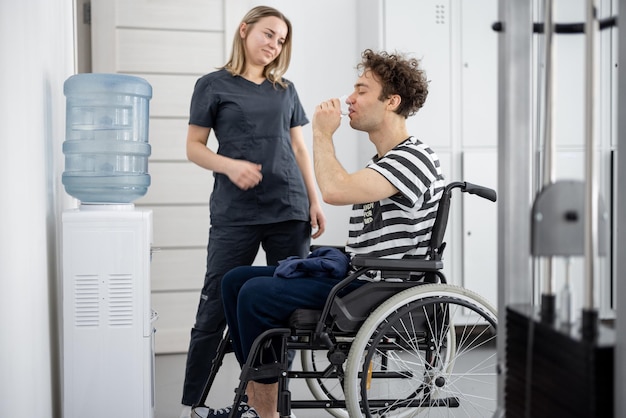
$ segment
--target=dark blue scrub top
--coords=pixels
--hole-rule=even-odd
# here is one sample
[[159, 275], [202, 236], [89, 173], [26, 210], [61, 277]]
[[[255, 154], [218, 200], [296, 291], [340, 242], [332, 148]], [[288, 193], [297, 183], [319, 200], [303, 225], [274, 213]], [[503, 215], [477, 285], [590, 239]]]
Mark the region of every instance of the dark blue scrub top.
[[217, 153], [231, 158], [246, 160], [262, 165], [263, 180], [257, 187], [244, 191], [231, 182], [226, 175], [214, 173], [214, 186], [210, 201], [211, 223], [215, 225], [248, 225], [265, 224], [293, 220], [309, 221], [309, 202], [304, 182], [291, 145], [290, 128], [304, 125], [309, 123], [292, 82], [285, 89], [266, 80], [260, 86], [239, 76], [233, 76], [224, 69], [202, 76], [196, 83], [191, 102], [189, 123], [210, 128], [214, 131], [219, 144]]

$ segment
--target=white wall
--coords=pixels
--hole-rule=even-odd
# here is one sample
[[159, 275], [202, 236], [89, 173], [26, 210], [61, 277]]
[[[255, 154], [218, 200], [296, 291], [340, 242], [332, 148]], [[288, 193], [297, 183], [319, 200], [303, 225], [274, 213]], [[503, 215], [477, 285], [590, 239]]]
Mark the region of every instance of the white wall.
[[60, 417], [60, 382], [58, 356], [59, 333], [56, 311], [59, 302], [56, 291], [58, 275], [57, 245], [58, 241], [57, 223], [61, 207], [69, 203], [60, 191], [60, 174], [62, 170], [61, 144], [64, 136], [64, 102], [62, 83], [72, 72], [72, 2], [67, 0], [27, 0], [18, 2], [4, 1], [0, 2], [0, 60], [2, 64], [0, 87], [0, 188], [2, 199], [0, 212], [0, 417]]

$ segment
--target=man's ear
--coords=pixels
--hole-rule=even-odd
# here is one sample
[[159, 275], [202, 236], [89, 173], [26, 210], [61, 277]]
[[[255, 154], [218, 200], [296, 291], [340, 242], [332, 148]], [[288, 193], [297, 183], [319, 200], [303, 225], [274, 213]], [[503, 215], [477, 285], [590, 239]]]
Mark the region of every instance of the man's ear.
[[390, 110], [394, 111], [399, 107], [401, 102], [401, 98], [399, 95], [395, 94], [393, 95], [391, 95], [388, 100], [389, 100], [388, 107], [389, 105]]

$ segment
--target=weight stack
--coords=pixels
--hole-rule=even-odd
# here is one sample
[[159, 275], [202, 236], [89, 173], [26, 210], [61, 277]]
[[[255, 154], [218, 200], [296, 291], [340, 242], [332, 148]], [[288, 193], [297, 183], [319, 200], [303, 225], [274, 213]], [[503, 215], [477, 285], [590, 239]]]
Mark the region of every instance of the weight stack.
[[506, 340], [506, 360], [507, 372], [505, 382], [505, 398], [506, 418], [612, 418], [614, 409], [614, 361], [615, 331], [604, 324], [600, 324], [597, 336], [593, 341], [582, 338], [579, 326], [562, 326], [557, 323], [545, 323], [528, 305], [511, 305], [506, 310], [507, 335]]

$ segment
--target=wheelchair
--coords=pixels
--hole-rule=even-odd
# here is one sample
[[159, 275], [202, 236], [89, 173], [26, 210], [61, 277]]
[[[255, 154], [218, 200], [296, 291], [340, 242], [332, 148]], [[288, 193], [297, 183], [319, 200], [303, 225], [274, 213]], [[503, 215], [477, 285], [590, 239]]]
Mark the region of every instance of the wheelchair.
[[[353, 273], [334, 286], [322, 310], [297, 309], [290, 317], [288, 326], [266, 331], [255, 340], [248, 358], [241, 371], [230, 417], [235, 417], [238, 405], [244, 400], [247, 381], [278, 376], [278, 412], [281, 417], [290, 417], [292, 409], [320, 409], [337, 418], [380, 417], [492, 417], [497, 407], [496, 356], [495, 350], [497, 319], [496, 311], [487, 300], [472, 291], [447, 283], [443, 271], [444, 237], [453, 189], [457, 189], [496, 202], [495, 190], [465, 182], [452, 182], [445, 187], [434, 223], [428, 256], [423, 259], [383, 259], [357, 255], [352, 259]], [[204, 417], [208, 412], [206, 399], [226, 353], [230, 351], [230, 338], [227, 330], [220, 344], [200, 401], [192, 407], [192, 417]], [[304, 379], [313, 399], [293, 400], [288, 385], [295, 379]], [[340, 290], [364, 274], [377, 276], [380, 280], [371, 281], [340, 297]], [[297, 370], [291, 370], [290, 353], [299, 353], [301, 367]]]

